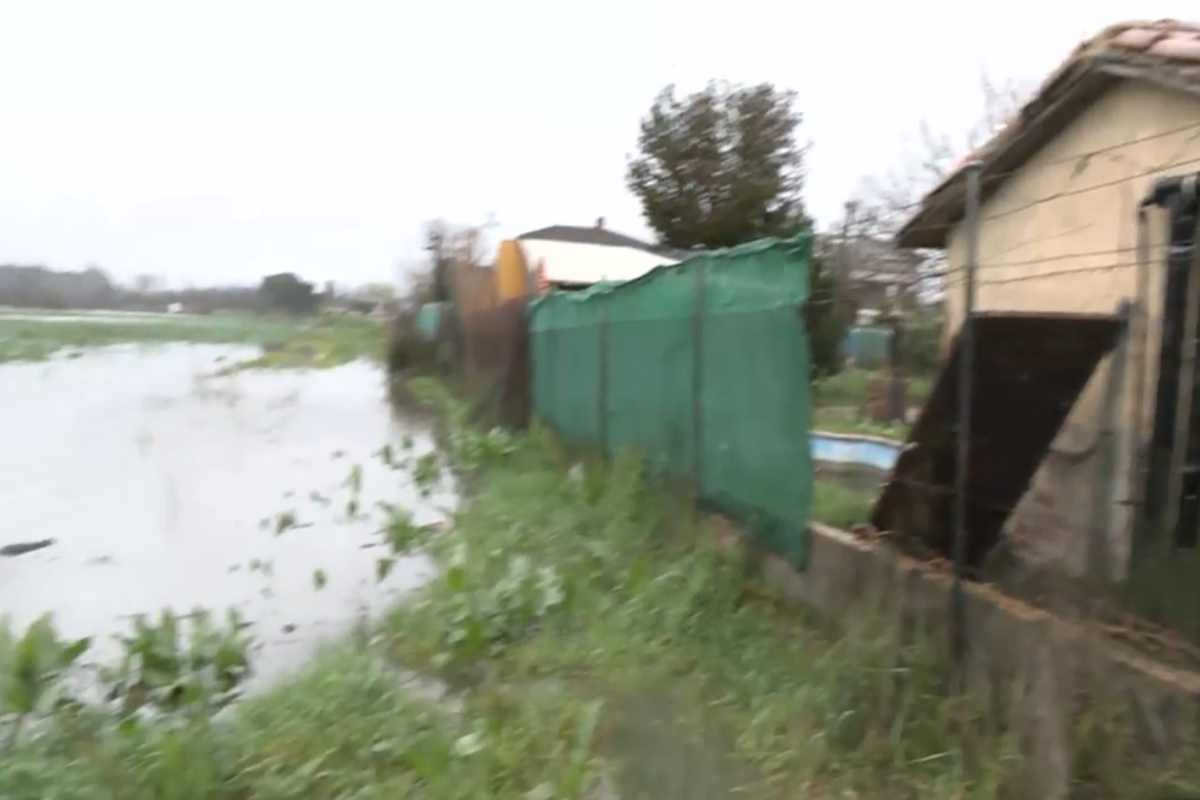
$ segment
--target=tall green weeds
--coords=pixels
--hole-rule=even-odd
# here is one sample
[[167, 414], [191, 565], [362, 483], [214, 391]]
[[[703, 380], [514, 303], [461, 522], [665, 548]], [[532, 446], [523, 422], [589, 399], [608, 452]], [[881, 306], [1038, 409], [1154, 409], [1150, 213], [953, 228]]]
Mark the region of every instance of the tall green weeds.
[[[265, 694], [230, 704], [248, 665], [240, 620], [216, 626], [203, 614], [185, 626], [170, 615], [137, 624], [123, 642], [127, 657], [109, 680], [111, 703], [43, 704], [3, 757], [1, 797], [283, 798], [287, 797], [584, 798], [611, 777], [621, 797], [665, 796], [641, 780], [665, 771], [681, 776], [670, 797], [720, 797], [739, 787], [745, 797], [994, 798], [1013, 761], [1010, 739], [943, 683], [944, 672], [926, 647], [898, 642], [888, 627], [868, 622], [836, 637], [783, 608], [748, 578], [747, 564], [719, 547], [688, 495], [662, 487], [633, 453], [605, 462], [571, 460], [541, 428], [520, 436], [472, 427], [468, 410], [435, 384], [417, 384], [413, 393], [438, 409], [445, 465], [470, 479], [471, 493], [449, 526], [419, 527], [399, 508], [380, 532], [393, 557], [421, 549], [440, 566], [435, 578], [372, 631], [335, 647], [299, 676]], [[57, 643], [39, 663], [46, 687], [55, 686], [79, 644]], [[451, 699], [412, 688], [413, 672], [438, 678], [454, 690]], [[718, 757], [688, 742], [718, 742]], [[642, 730], [634, 748], [617, 731]], [[697, 758], [712, 762], [709, 771], [689, 768]], [[629, 696], [647, 713], [631, 715]]]
[[847, 487], [831, 479], [819, 479], [814, 481], [811, 515], [814, 520], [847, 530], [855, 525], [868, 521], [876, 496], [875, 492]]
[[[843, 636], [829, 637], [747, 585], [743, 563], [715, 547], [715, 539], [688, 499], [662, 490], [632, 453], [608, 463], [569, 460], [544, 429], [490, 448], [488, 433], [470, 428], [462, 407], [425, 385], [416, 392], [442, 405], [451, 460], [479, 475], [478, 490], [455, 520], [453, 531], [435, 536], [427, 545], [442, 569], [417, 602], [397, 609], [384, 629], [393, 658], [418, 669], [439, 673], [471, 693], [503, 686], [567, 685], [576, 697], [604, 699], [631, 690], [687, 695], [694, 714], [681, 716], [675, 735], [688, 736], [688, 725], [724, 730], [736, 755], [761, 775], [765, 792], [783, 796], [994, 797], [1014, 761], [1011, 738], [942, 681], [946, 672], [921, 644], [901, 644], [886, 625], [865, 623]], [[645, 754], [617, 753], [616, 760], [636, 761]]]

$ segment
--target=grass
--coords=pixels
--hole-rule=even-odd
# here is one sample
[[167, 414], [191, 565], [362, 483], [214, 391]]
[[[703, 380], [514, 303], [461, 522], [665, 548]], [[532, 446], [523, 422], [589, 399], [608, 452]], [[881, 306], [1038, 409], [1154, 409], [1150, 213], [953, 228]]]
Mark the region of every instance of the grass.
[[[413, 395], [440, 403], [444, 460], [472, 489], [449, 527], [420, 529], [399, 511], [384, 534], [396, 554], [420, 547], [440, 568], [417, 596], [325, 652], [300, 675], [222, 712], [140, 716], [68, 704], [31, 724], [0, 757], [0, 797], [265, 798], [595, 798], [606, 782], [623, 798], [928, 798], [954, 800], [1012, 797], [1009, 780], [1020, 767], [1013, 735], [969, 697], [954, 692], [937, 652], [917, 635], [901, 641], [882, 615], [858, 608], [838, 633], [786, 608], [757, 581], [754, 556], [715, 546], [711, 523], [684, 494], [665, 490], [631, 453], [606, 463], [570, 458], [544, 430], [521, 435], [472, 428], [466, 410], [429, 385]], [[1088, 797], [1183, 797], [1191, 794], [1146, 794], [1120, 741], [1127, 722], [1098, 717], [1083, 724], [1074, 756], [1078, 784]], [[862, 507], [857, 497], [818, 483], [818, 513], [850, 520]], [[453, 693], [441, 698], [412, 676], [434, 676]], [[1193, 787], [1176, 772], [1169, 785]], [[1197, 760], [1179, 753], [1181, 771]]]
[[386, 335], [384, 326], [376, 321], [350, 315], [318, 317], [316, 321], [299, 326], [288, 335], [263, 342], [264, 353], [260, 357], [243, 362], [234, 368], [274, 368], [327, 367], [336, 366], [363, 357], [378, 361], [383, 359], [386, 346]]
[[[1013, 762], [1011, 741], [964, 698], [946, 691], [944, 672], [925, 646], [900, 643], [872, 617], [844, 636], [829, 636], [746, 582], [746, 563], [714, 546], [715, 537], [687, 498], [664, 492], [647, 476], [639, 459], [627, 455], [610, 464], [570, 462], [545, 433], [537, 432], [512, 442], [505, 455], [476, 458], [468, 470], [479, 475], [477, 494], [456, 518], [452, 534], [435, 538], [429, 548], [442, 569], [417, 603], [397, 608], [382, 632], [392, 658], [420, 671], [438, 673], [470, 694], [502, 688], [554, 685], [581, 702], [604, 701], [607, 709], [595, 746], [616, 766], [620, 796], [664, 796], [628, 777], [651, 773], [706, 772], [694, 765], [705, 758], [650, 741], [628, 751], [612, 743], [613, 731], [623, 727], [620, 697], [660, 698], [656, 718], [673, 717], [661, 740], [725, 739], [751, 797], [994, 797]], [[728, 796], [690, 784], [671, 797]]]
[[[622, 798], [795, 797], [992, 798], [1014, 763], [1011, 740], [964, 698], [947, 691], [941, 666], [920, 643], [901, 643], [869, 613], [847, 635], [834, 636], [776, 603], [747, 570], [752, 561], [715, 546], [715, 537], [688, 497], [662, 489], [632, 454], [608, 463], [573, 462], [543, 430], [520, 436], [471, 428], [461, 406], [443, 403], [445, 461], [474, 488], [448, 529], [417, 529], [399, 513], [386, 534], [395, 549], [423, 547], [441, 569], [417, 597], [333, 648], [295, 678], [219, 714], [165, 714], [148, 717], [67, 705], [38, 721], [1, 757], [0, 797], [269, 798], [299, 797], [590, 798], [608, 781]], [[412, 673], [440, 678], [455, 694], [449, 702], [409, 688]]]
[[902, 441], [906, 439], [910, 426], [901, 422], [894, 423], [878, 422], [860, 417], [858, 408], [836, 407], [819, 407], [813, 409], [812, 422], [812, 430], [834, 433], [866, 435]]
[[814, 381], [813, 386], [814, 407], [831, 406], [845, 406], [860, 405], [866, 400], [868, 383], [874, 373], [868, 370], [856, 369], [845, 369], [840, 372]]
[[[867, 397], [869, 383], [880, 373], [859, 369], [847, 369], [834, 375], [815, 381], [813, 385], [813, 429], [842, 433], [856, 433], [902, 439], [907, 435], [908, 425], [903, 423], [891, 424], [876, 422], [862, 418], [862, 409]], [[908, 378], [908, 405], [921, 406], [927, 400], [932, 389], [932, 376], [912, 375]]]
[[[1195, 643], [1200, 643], [1200, 591], [1194, 578], [1200, 570], [1200, 553], [1191, 548], [1171, 549], [1156, 545], [1149, 548], [1132, 562], [1128, 577], [1120, 587], [1117, 599], [1120, 605], [1134, 614], [1169, 628]], [[1160, 535], [1156, 542], [1169, 541], [1168, 536]]]
[[384, 327], [376, 321], [350, 315], [303, 318], [241, 314], [216, 314], [208, 316], [147, 316], [45, 319], [0, 315], [0, 362], [44, 360], [64, 349], [78, 352], [84, 348], [130, 343], [196, 342], [200, 343], [256, 345], [263, 349], [263, 356], [243, 365], [255, 367], [333, 366], [363, 356], [382, 360], [384, 347]]
[[829, 479], [816, 479], [813, 484], [812, 519], [840, 528], [849, 529], [855, 525], [868, 521], [877, 493], [859, 489], [849, 488]]
[[577, 785], [590, 743], [586, 722], [587, 708], [556, 697], [513, 699], [479, 693], [455, 714], [405, 688], [403, 676], [361, 644], [346, 643], [320, 656], [301, 676], [271, 692], [246, 701], [232, 715], [165, 721], [115, 720], [107, 715], [80, 711], [57, 716], [55, 728], [7, 752], [0, 774], [0, 796], [11, 798], [226, 798], [387, 798], [417, 796], [431, 798], [524, 798], [544, 783], [554, 798]]

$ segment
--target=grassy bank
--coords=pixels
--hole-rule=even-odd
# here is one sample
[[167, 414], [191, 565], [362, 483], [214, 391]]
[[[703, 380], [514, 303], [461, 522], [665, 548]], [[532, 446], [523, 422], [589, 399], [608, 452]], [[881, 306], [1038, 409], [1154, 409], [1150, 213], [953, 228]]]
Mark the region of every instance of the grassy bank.
[[0, 315], [0, 362], [44, 360], [61, 351], [78, 352], [86, 348], [118, 344], [183, 342], [250, 345], [261, 347], [264, 355], [245, 365], [258, 367], [331, 366], [361, 357], [382, 359], [384, 344], [383, 324], [352, 315], [324, 315], [306, 318], [241, 314], [217, 314], [205, 316], [130, 315], [126, 316], [75, 316], [31, 318], [24, 315]]
[[[619, 798], [819, 797], [991, 798], [1011, 764], [1011, 743], [965, 700], [946, 693], [938, 667], [924, 648], [899, 645], [883, 627], [867, 623], [837, 638], [780, 607], [756, 583], [748, 562], [715, 547], [713, 533], [688, 498], [657, 487], [634, 456], [607, 464], [571, 462], [541, 431], [517, 437], [470, 428], [462, 408], [427, 385], [417, 395], [438, 398], [445, 423], [443, 469], [455, 469], [472, 490], [451, 526], [440, 531], [418, 528], [398, 511], [382, 533], [394, 553], [426, 549], [440, 566], [438, 577], [383, 620], [357, 632], [276, 689], [217, 712], [242, 666], [232, 636], [205, 629], [191, 640], [168, 625], [132, 637], [124, 677], [114, 680], [116, 703], [100, 707], [61, 702], [54, 686], [63, 647], [38, 648], [0, 639], [0, 709], [35, 722], [5, 730], [0, 797], [281, 798], [285, 797], [592, 798], [607, 784]], [[439, 681], [451, 694], [441, 698], [413, 674]], [[422, 481], [439, 467], [421, 458]]]
[[[166, 626], [134, 637], [115, 703], [101, 708], [60, 701], [53, 676], [74, 646], [30, 648], [0, 636], [0, 713], [11, 712], [0, 745], [0, 797], [269, 798], [659, 798], [1004, 798], [1004, 782], [1019, 766], [1014, 739], [968, 698], [948, 690], [945, 668], [921, 642], [901, 643], [879, 619], [858, 611], [837, 634], [784, 607], [757, 582], [753, 561], [714, 546], [713, 520], [698, 514], [691, 500], [656, 483], [632, 454], [607, 465], [569, 458], [544, 431], [517, 436], [470, 427], [462, 407], [426, 383], [414, 395], [437, 403], [444, 424], [442, 456], [412, 466], [418, 482], [452, 468], [470, 491], [449, 527], [419, 529], [399, 510], [387, 522], [378, 570], [386, 575], [394, 555], [424, 549], [440, 567], [436, 578], [384, 619], [363, 627], [272, 691], [216, 712], [243, 663], [229, 633], [206, 631], [188, 640]], [[1148, 792], [1104, 726], [1076, 754], [1086, 797], [1194, 797]], [[24, 729], [10, 722], [36, 716]]]
[[[211, 798], [450, 798], [523, 797], [522, 793], [502, 789], [517, 774], [534, 787], [548, 780], [566, 787], [587, 771], [588, 737], [578, 708], [534, 702], [510, 705], [506, 725], [488, 725], [500, 715], [495, 704], [468, 703], [455, 713], [405, 687], [404, 678], [361, 641], [346, 643], [320, 656], [302, 675], [268, 693], [246, 701], [231, 714], [215, 718], [205, 715], [175, 716], [154, 721], [74, 710], [58, 712], [53, 727], [28, 737], [1, 756], [0, 795], [6, 798], [166, 798], [204, 800]], [[573, 739], [583, 743], [577, 756], [572, 749]]]
[[[457, 685], [467, 699], [502, 697], [499, 709], [533, 696], [584, 714], [595, 760], [588, 785], [607, 775], [622, 798], [1014, 798], [1022, 765], [1015, 736], [1007, 731], [988, 698], [960, 695], [951, 686], [952, 671], [919, 636], [898, 642], [894, 616], [885, 621], [865, 607], [855, 608], [831, 630], [785, 607], [756, 580], [754, 554], [733, 555], [713, 545], [720, 522], [698, 514], [691, 498], [667, 490], [647, 474], [641, 461], [629, 453], [610, 464], [579, 461], [542, 431], [516, 439], [470, 430], [460, 407], [435, 391], [446, 415], [450, 462], [472, 478], [475, 491], [450, 530], [424, 542], [441, 568], [418, 602], [395, 610], [379, 637], [391, 660]], [[1146, 720], [1118, 706], [1104, 681], [1056, 696], [1084, 704], [1069, 736], [1071, 798], [1200, 797], [1194, 745], [1151, 755], [1139, 740]], [[821, 481], [816, 487], [816, 510], [842, 524], [864, 518], [872, 495]], [[489, 717], [487, 735], [501, 735], [506, 725]], [[601, 709], [593, 728], [592, 708]]]
[[920, 645], [901, 645], [876, 621], [868, 620], [835, 637], [780, 606], [759, 587], [744, 561], [714, 548], [715, 535], [688, 499], [656, 488], [632, 455], [606, 464], [571, 463], [545, 434], [495, 443], [452, 423], [449, 433], [456, 462], [478, 477], [478, 493], [457, 518], [453, 531], [428, 543], [442, 570], [418, 603], [398, 608], [384, 627], [383, 641], [393, 660], [461, 686], [467, 697], [498, 692], [518, 697], [549, 691], [565, 707], [603, 703], [592, 747], [610, 772], [620, 797], [993, 797], [1014, 763], [1012, 743], [965, 699], [947, 692], [940, 666]]

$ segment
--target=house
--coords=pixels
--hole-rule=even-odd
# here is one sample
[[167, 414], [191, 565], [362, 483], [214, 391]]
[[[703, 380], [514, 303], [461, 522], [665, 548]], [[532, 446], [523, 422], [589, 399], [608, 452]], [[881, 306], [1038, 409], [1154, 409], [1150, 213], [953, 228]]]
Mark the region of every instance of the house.
[[[1192, 262], [1200, 149], [1200, 25], [1164, 20], [1115, 24], [1077, 46], [1007, 126], [970, 157], [981, 165], [976, 306], [979, 311], [1114, 314], [1124, 301], [1133, 305], [1132, 320], [1123, 344], [1106, 357], [1079, 396], [1008, 523], [1009, 538], [1031, 558], [1052, 561], [1077, 573], [1099, 564], [1114, 577], [1126, 575], [1129, 556], [1154, 543], [1195, 547], [1200, 473], [1200, 436], [1184, 436], [1189, 407], [1198, 406], [1188, 348], [1195, 335], [1184, 336], [1188, 289], [1197, 287]], [[947, 256], [946, 341], [960, 328], [964, 310], [963, 275], [968, 237], [964, 222], [967, 167], [965, 163], [930, 192], [897, 236], [901, 247], [944, 249]], [[1145, 244], [1145, 266], [1139, 266], [1139, 236]], [[1097, 502], [1097, 485], [1106, 487], [1107, 502]]]
[[501, 242], [496, 261], [497, 281], [501, 300], [534, 292], [539, 284], [571, 289], [585, 288], [599, 282], [632, 280], [661, 265], [678, 263], [682, 255], [676, 251], [609, 230], [603, 217], [590, 227], [555, 225], [520, 234], [516, 239]]
[[886, 312], [901, 311], [912, 308], [918, 303], [924, 258], [911, 250], [899, 248], [894, 242], [888, 239], [863, 235], [852, 236], [844, 239], [840, 236], [819, 235], [816, 242], [817, 251], [824, 260], [827, 269], [839, 277], [840, 285], [858, 312], [860, 323], [870, 323]]

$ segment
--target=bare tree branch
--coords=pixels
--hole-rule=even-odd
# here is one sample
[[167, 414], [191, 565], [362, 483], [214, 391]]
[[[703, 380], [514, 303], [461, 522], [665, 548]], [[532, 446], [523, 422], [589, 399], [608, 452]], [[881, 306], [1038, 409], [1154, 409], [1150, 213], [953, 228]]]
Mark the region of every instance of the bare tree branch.
[[[853, 235], [890, 239], [917, 210], [925, 194], [947, 178], [965, 156], [985, 144], [1015, 118], [1031, 93], [1030, 86], [1013, 80], [997, 81], [983, 74], [980, 79], [981, 110], [979, 119], [959, 136], [936, 131], [925, 121], [918, 128], [918, 148], [907, 154], [902, 164], [883, 175], [866, 177], [856, 199], [857, 209]], [[942, 251], [925, 251], [913, 283], [919, 295], [927, 301], [941, 295], [945, 262]], [[842, 222], [835, 224], [840, 231]]]

